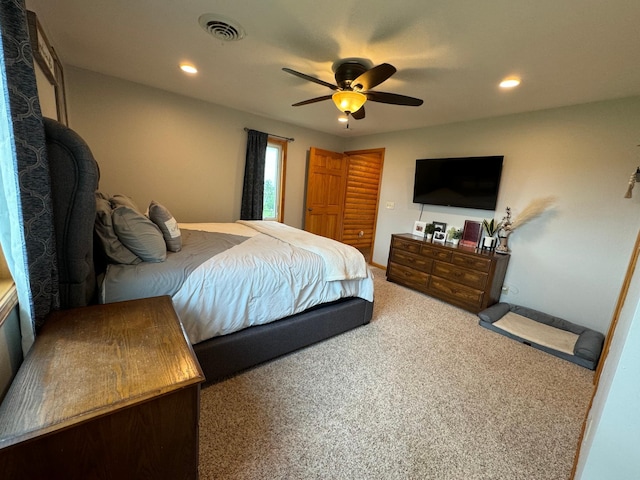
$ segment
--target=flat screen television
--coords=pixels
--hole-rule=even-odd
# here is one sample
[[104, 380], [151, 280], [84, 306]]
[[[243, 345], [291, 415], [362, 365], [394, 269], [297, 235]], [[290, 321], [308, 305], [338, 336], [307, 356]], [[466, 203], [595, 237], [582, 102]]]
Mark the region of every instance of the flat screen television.
[[444, 158], [422, 159], [416, 160], [413, 202], [417, 203], [488, 210], [495, 210], [500, 182], [504, 156], [482, 156], [478, 157]]

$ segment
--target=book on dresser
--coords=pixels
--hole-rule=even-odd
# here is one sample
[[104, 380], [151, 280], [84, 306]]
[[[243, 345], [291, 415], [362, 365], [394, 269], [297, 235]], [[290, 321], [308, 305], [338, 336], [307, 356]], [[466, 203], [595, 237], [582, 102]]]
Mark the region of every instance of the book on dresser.
[[421, 237], [410, 234], [392, 234], [386, 275], [388, 280], [437, 298], [472, 312], [476, 313], [499, 301], [510, 255], [468, 246], [447, 244], [438, 244], [427, 241]]

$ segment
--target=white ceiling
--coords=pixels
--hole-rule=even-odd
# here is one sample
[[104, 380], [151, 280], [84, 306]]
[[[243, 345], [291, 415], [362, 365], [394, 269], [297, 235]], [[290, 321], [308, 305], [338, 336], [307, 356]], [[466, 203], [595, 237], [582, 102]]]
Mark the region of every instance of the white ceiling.
[[[71, 65], [336, 135], [365, 135], [635, 95], [640, 95], [640, 2], [636, 0], [402, 0], [189, 0], [27, 0], [27, 7], [37, 13], [45, 31], [65, 66]], [[292, 103], [332, 93], [330, 89], [283, 72], [285, 66], [334, 84], [332, 65], [336, 60], [354, 57], [367, 59], [374, 65], [387, 62], [399, 69], [395, 75], [375, 89], [424, 99], [420, 108], [367, 102], [364, 120], [351, 120], [349, 130], [337, 122], [338, 112], [331, 100], [293, 108]], [[244, 40], [224, 43], [208, 34], [197, 24], [200, 14], [216, 13], [235, 20], [247, 31]], [[501, 91], [497, 85], [503, 76], [521, 76], [523, 85], [512, 91]], [[180, 61], [189, 61], [199, 68], [198, 76], [187, 76], [178, 69]]]

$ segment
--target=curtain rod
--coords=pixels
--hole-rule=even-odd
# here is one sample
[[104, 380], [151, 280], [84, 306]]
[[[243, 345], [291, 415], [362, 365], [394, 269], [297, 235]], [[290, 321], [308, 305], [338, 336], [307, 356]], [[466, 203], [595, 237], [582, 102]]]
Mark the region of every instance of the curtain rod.
[[[269, 133], [267, 133], [269, 136], [278, 138], [291, 142], [295, 141], [295, 139], [294, 138], [286, 137]], [[246, 127], [244, 129], [245, 132], [248, 132], [250, 129]]]

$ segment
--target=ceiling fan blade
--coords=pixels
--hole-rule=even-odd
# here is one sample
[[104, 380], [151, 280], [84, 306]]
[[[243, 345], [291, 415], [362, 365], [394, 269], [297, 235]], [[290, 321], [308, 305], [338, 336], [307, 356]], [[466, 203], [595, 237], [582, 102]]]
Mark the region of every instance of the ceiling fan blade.
[[369, 90], [373, 88], [386, 80], [396, 72], [396, 68], [389, 64], [383, 63], [368, 70], [359, 76], [351, 82], [351, 87], [365, 91]]
[[355, 120], [359, 120], [365, 118], [365, 108], [363, 105], [360, 109], [355, 112], [350, 114]]
[[282, 68], [282, 70], [286, 72], [304, 79], [330, 88], [333, 90], [337, 90], [338, 88], [337, 86], [324, 81], [314, 77], [304, 74], [288, 68]]
[[333, 95], [327, 95], [319, 97], [318, 97], [299, 102], [292, 105], [293, 106], [299, 106], [306, 105], [322, 101], [331, 99]]
[[419, 106], [423, 104], [423, 100], [417, 98], [396, 94], [383, 92], [373, 91], [364, 92], [368, 100], [374, 102], [391, 104], [407, 106]]

